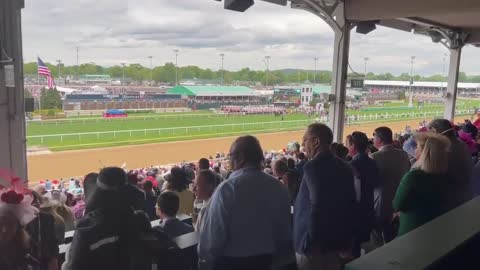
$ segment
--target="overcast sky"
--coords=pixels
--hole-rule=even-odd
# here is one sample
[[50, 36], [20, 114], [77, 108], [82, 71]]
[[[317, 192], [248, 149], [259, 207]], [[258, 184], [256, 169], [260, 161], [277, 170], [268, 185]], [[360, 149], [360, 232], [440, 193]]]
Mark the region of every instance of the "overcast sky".
[[[265, 69], [264, 55], [271, 55], [270, 69], [296, 68], [314, 69], [314, 56], [319, 58], [317, 69], [332, 70], [333, 32], [320, 18], [304, 11], [271, 4], [257, 0], [255, 5], [244, 13], [239, 13], [222, 9], [224, 4], [213, 0], [78, 0], [74, 1], [26, 0], [23, 16], [23, 41], [25, 61], [35, 61], [37, 54], [45, 61], [53, 63], [58, 58], [68, 65], [76, 64], [76, 49], [78, 45], [80, 63], [93, 62], [106, 66], [118, 64], [123, 61], [129, 63], [138, 63], [149, 67], [148, 55], [153, 56], [154, 66], [175, 61], [174, 49], [180, 49], [179, 66], [194, 65], [216, 69], [220, 67], [220, 53], [225, 53], [225, 68], [231, 70], [247, 67], [254, 69]], [[352, 33], [350, 55], [350, 64], [355, 71], [364, 72], [364, 57], [369, 57], [368, 70], [377, 73], [389, 72], [395, 74], [410, 71], [410, 55], [416, 55], [415, 73], [425, 75], [442, 74], [444, 54], [448, 51], [441, 45], [432, 43], [429, 38], [384, 28], [379, 28], [367, 35]], [[461, 70], [470, 74], [480, 74], [480, 50], [469, 46], [463, 52]]]

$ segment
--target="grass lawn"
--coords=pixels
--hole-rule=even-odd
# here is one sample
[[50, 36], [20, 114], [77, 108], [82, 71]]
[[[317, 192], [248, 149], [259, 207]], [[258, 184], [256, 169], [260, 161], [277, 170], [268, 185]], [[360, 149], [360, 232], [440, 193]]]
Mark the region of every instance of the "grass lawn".
[[[153, 142], [183, 140], [230, 135], [244, 134], [250, 132], [270, 132], [302, 129], [315, 120], [316, 116], [309, 117], [303, 114], [293, 114], [285, 115], [283, 120], [273, 115], [223, 115], [215, 114], [207, 110], [187, 113], [133, 114], [129, 118], [107, 119], [99, 117], [78, 118], [54, 121], [32, 121], [27, 123], [27, 136], [66, 134], [70, 135], [39, 138], [40, 137], [28, 138], [28, 145], [41, 145], [46, 146], [55, 151], [132, 144], [141, 144]], [[442, 105], [426, 105], [421, 108], [406, 108], [408, 103], [385, 107], [375, 106], [368, 107], [363, 110], [348, 110], [347, 115], [357, 115], [394, 114], [387, 121], [406, 120], [414, 113], [438, 112], [440, 116], [444, 109]], [[460, 100], [457, 103], [457, 110], [465, 110], [480, 107], [480, 101]], [[84, 134], [79, 135], [75, 133], [90, 133], [93, 132], [107, 132], [98, 134]], [[433, 118], [433, 114], [429, 114], [425, 118]], [[161, 130], [148, 130], [150, 129], [163, 129]], [[370, 118], [362, 120], [373, 120]]]

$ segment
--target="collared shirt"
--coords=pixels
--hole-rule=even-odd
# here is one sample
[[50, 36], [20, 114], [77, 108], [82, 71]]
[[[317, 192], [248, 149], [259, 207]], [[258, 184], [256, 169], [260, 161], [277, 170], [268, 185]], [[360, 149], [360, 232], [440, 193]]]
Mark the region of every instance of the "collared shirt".
[[215, 260], [221, 257], [246, 257], [264, 254], [276, 254], [291, 251], [292, 237], [290, 207], [290, 201], [287, 189], [275, 178], [262, 172], [260, 168], [248, 167], [233, 172], [228, 180], [221, 183], [213, 194], [202, 220], [202, 227], [200, 233], [200, 240], [198, 251], [201, 263], [210, 267], [203, 266], [202, 269], [209, 269], [214, 264]]

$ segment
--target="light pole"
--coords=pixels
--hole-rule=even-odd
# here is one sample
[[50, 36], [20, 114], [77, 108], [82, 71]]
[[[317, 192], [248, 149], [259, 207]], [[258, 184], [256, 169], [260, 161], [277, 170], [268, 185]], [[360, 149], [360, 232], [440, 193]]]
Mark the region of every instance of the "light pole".
[[413, 83], [413, 70], [414, 62], [416, 58], [415, 56], [411, 56], [411, 68], [410, 75], [411, 73], [410, 87]]
[[318, 59], [316, 56], [314, 59], [313, 57], [314, 63], [314, 85], [316, 84], [316, 80], [317, 64]]
[[413, 96], [412, 92], [413, 78], [413, 68], [414, 62], [416, 57], [415, 56], [411, 56], [411, 69], [410, 73], [411, 73], [409, 92], [409, 107], [413, 107]]
[[370, 59], [368, 58], [370, 57], [364, 57], [364, 80], [366, 80], [367, 76], [367, 64]]
[[266, 87], [268, 87], [268, 83], [269, 69], [269, 62], [271, 58], [270, 56], [265, 56], [266, 72]]
[[77, 75], [76, 73], [77, 76], [81, 75], [79, 73], [79, 47], [76, 47], [76, 64], [77, 66], [76, 71]]
[[127, 64], [123, 62], [119, 63], [122, 65], [122, 74], [123, 72], [122, 79], [122, 85], [125, 85], [125, 64]]
[[58, 77], [60, 80], [61, 76], [61, 68], [60, 70], [61, 66], [61, 60], [56, 60], [57, 64]]
[[148, 57], [150, 60], [150, 83], [152, 86], [153, 82], [153, 69], [152, 62], [153, 56], [148, 56]]
[[175, 56], [175, 86], [179, 85], [178, 84], [178, 58], [179, 50], [177, 49], [174, 50]]
[[221, 60], [221, 84], [223, 87], [224, 83], [224, 55], [225, 57], [224, 53], [222, 53], [220, 54]]

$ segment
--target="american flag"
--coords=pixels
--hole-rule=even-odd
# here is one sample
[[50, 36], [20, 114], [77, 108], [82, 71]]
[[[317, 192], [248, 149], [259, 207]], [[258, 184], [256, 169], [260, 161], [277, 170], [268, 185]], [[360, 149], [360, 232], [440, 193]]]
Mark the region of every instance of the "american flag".
[[45, 76], [47, 79], [47, 85], [49, 89], [53, 89], [55, 85], [54, 79], [51, 74], [51, 72], [49, 69], [40, 58], [36, 58], [38, 59], [38, 74], [41, 75]]

